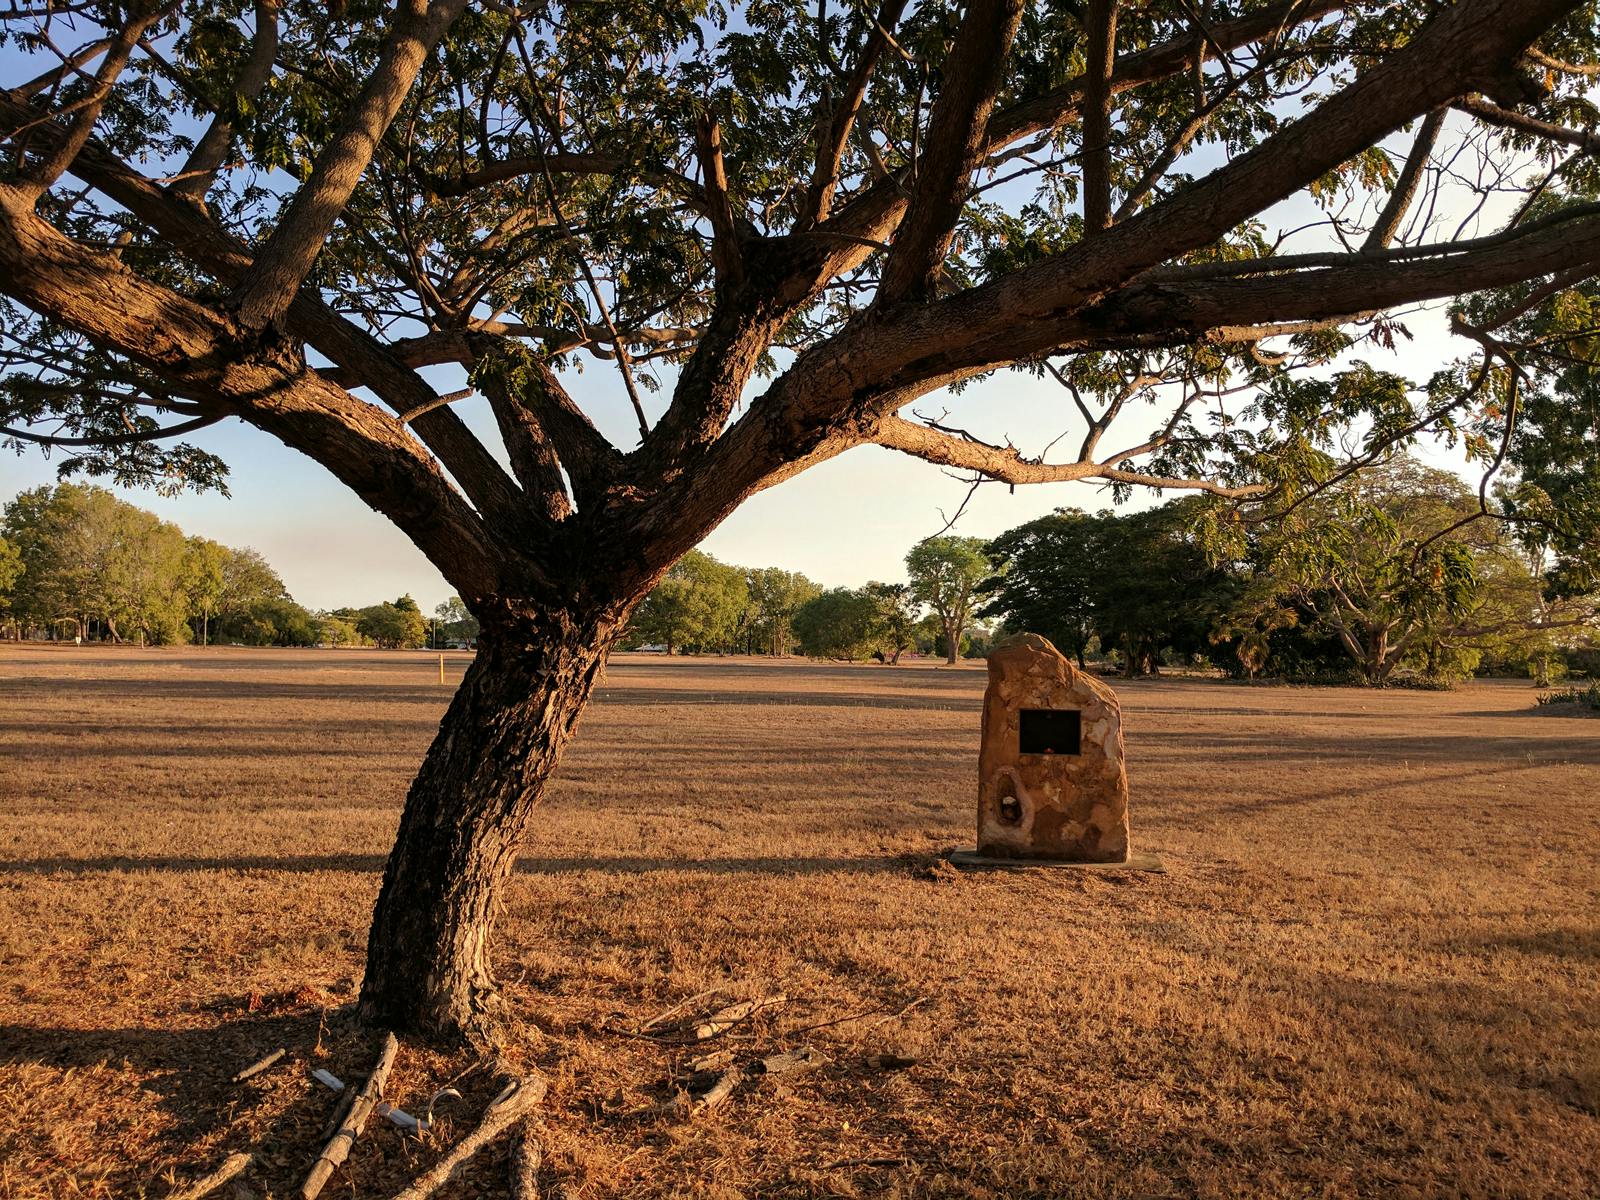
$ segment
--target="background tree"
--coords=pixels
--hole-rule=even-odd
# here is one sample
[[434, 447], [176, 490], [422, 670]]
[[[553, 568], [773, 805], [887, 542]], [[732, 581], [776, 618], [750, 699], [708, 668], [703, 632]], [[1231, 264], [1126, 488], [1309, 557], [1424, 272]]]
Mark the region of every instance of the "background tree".
[[1008, 628], [1042, 633], [1078, 655], [1079, 661], [1091, 637], [1098, 638], [1102, 649], [1119, 655], [1125, 676], [1157, 673], [1163, 651], [1193, 656], [1207, 649], [1212, 626], [1230, 606], [1237, 586], [1226, 571], [1214, 566], [1192, 528], [1200, 503], [1189, 499], [1121, 516], [1109, 511], [1090, 517], [1074, 510], [1058, 512], [1005, 533], [990, 544], [1001, 570], [987, 581], [985, 614], [1003, 617]]
[[443, 639], [450, 642], [471, 643], [479, 636], [479, 624], [458, 596], [453, 596], [436, 607], [435, 614], [438, 621], [438, 632]]
[[988, 542], [985, 551], [996, 572], [979, 586], [986, 600], [979, 614], [1000, 617], [1009, 629], [1039, 633], [1085, 667], [1085, 654], [1096, 633], [1096, 607], [1102, 562], [1101, 541], [1106, 524], [1115, 519], [1109, 512], [1094, 517], [1074, 508], [1060, 510], [1017, 527]]
[[750, 651], [777, 656], [790, 654], [793, 641], [793, 622], [801, 607], [821, 592], [821, 587], [801, 574], [773, 567], [753, 569], [747, 572], [750, 619], [749, 623]]
[[13, 628], [20, 640], [21, 632], [13, 612], [14, 588], [25, 569], [20, 550], [11, 542], [0, 536], [0, 618]]
[[874, 602], [876, 611], [875, 636], [880, 645], [876, 652], [891, 663], [897, 664], [902, 653], [916, 644], [918, 617], [923, 606], [909, 585], [869, 582], [864, 590]]
[[358, 633], [373, 644], [385, 649], [418, 648], [426, 644], [427, 636], [426, 624], [414, 600], [407, 594], [394, 602], [385, 602], [362, 609], [356, 614], [354, 624]]
[[991, 573], [983, 539], [945, 535], [928, 538], [914, 546], [906, 558], [912, 596], [932, 608], [941, 620], [947, 661], [953, 664], [959, 655], [963, 637], [972, 619], [977, 588]]
[[640, 605], [632, 623], [632, 635], [644, 642], [664, 645], [669, 656], [675, 649], [698, 653], [710, 650], [728, 650], [734, 645], [741, 617], [749, 602], [748, 584], [743, 572], [697, 550], [686, 553]]
[[227, 548], [209, 539], [190, 536], [184, 566], [184, 588], [198, 621], [198, 639], [202, 645], [210, 645], [210, 623], [225, 595], [226, 583], [225, 569], [228, 553]]
[[1593, 619], [1597, 603], [1589, 596], [1546, 597], [1546, 585], [1506, 525], [1483, 514], [1478, 496], [1459, 478], [1401, 454], [1374, 465], [1253, 528], [1230, 524], [1233, 535], [1250, 539], [1244, 561], [1254, 578], [1222, 625], [1253, 651], [1263, 634], [1304, 625], [1321, 631], [1346, 657], [1363, 683], [1382, 685], [1407, 663], [1428, 677], [1444, 679], [1470, 673], [1485, 648], [1504, 653], [1506, 646]]
[[[411, 790], [374, 914], [361, 1010], [386, 1025], [458, 1032], [479, 1026], [495, 991], [487, 949], [498, 898], [535, 805], [631, 612], [678, 559], [753, 493], [868, 441], [1011, 484], [1088, 478], [1247, 497], [1291, 487], [1318, 438], [1362, 454], [1451, 420], [1507, 425], [1510, 410], [1470, 384], [1433, 404], [1408, 385], [1335, 395], [1325, 419], [1260, 403], [1277, 376], [1338, 365], [1358, 339], [1396, 337], [1387, 309], [1527, 283], [1535, 309], [1600, 265], [1587, 98], [1597, 31], [1585, 0], [1248, 0], [1215, 12], [1183, 0], [1036, 10], [1017, 0], [826, 10], [797, 5], [469, 8], [464, 0], [401, 0], [387, 15], [310, 3], [130, 8], [85, 0], [68, 30], [53, 5], [14, 7], [3, 20], [21, 48], [0, 103], [0, 271], [4, 436], [59, 447], [69, 468], [166, 485], [217, 482], [221, 465], [183, 436], [237, 418], [315, 459], [416, 542], [483, 624], [480, 649]], [[1078, 454], [1055, 463], [908, 409], [920, 396], [1012, 368], [1058, 377]], [[605, 361], [637, 429], [618, 444], [603, 435], [561, 382], [578, 353]], [[476, 438], [450, 406], [474, 394], [489, 407], [504, 458]], [[1473, 321], [1473, 354], [1489, 355], [1507, 308]], [[436, 391], [420, 368], [449, 366], [459, 390]]]
[[794, 619], [794, 629], [800, 651], [810, 657], [855, 660], [864, 659], [879, 651], [883, 643], [881, 600], [865, 589], [833, 588], [824, 591], [800, 607]]

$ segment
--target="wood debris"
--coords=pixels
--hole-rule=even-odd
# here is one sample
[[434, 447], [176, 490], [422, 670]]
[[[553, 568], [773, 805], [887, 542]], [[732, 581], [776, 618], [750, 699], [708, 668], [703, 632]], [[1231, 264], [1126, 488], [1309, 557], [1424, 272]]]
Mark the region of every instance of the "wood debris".
[[334, 1172], [346, 1159], [369, 1118], [381, 1099], [383, 1088], [398, 1051], [398, 1041], [393, 1033], [387, 1033], [377, 1066], [351, 1102], [347, 1113], [317, 1160], [301, 1189], [302, 1200], [315, 1200]]
[[920, 1060], [913, 1057], [906, 1057], [891, 1053], [884, 1052], [870, 1055], [864, 1061], [867, 1066], [879, 1070], [902, 1070], [917, 1065]]
[[539, 1200], [537, 1177], [542, 1160], [542, 1149], [534, 1134], [532, 1121], [525, 1119], [515, 1133], [509, 1163], [509, 1180], [511, 1200]]
[[240, 1152], [231, 1155], [212, 1173], [169, 1194], [166, 1200], [201, 1200], [244, 1172], [254, 1159], [251, 1154]]
[[424, 1200], [447, 1182], [454, 1172], [480, 1150], [513, 1125], [524, 1118], [545, 1096], [549, 1085], [543, 1075], [537, 1073], [530, 1077], [514, 1081], [491, 1102], [478, 1126], [458, 1143], [446, 1156], [395, 1196], [394, 1200]]
[[231, 1077], [229, 1083], [238, 1084], [266, 1071], [286, 1055], [286, 1048], [280, 1047], [241, 1070]]

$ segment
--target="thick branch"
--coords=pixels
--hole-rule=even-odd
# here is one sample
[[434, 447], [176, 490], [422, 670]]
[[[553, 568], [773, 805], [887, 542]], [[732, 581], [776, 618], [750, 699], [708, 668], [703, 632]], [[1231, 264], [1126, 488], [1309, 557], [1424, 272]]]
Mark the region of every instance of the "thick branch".
[[971, 0], [944, 68], [942, 88], [932, 110], [923, 157], [909, 207], [886, 262], [875, 303], [883, 307], [923, 293], [934, 279], [948, 252], [954, 230], [969, 193], [971, 177], [983, 157], [984, 134], [1023, 10], [1022, 0]]
[[828, 218], [845, 149], [861, 108], [867, 88], [878, 63], [892, 40], [892, 32], [905, 8], [906, 0], [888, 0], [880, 11], [862, 48], [860, 57], [842, 92], [820, 120], [813, 173], [797, 226], [803, 230]]
[[696, 121], [696, 147], [702, 170], [709, 218], [713, 232], [711, 256], [719, 285], [736, 288], [743, 280], [743, 267], [734, 210], [730, 197], [722, 149], [720, 126], [711, 114], [702, 114]]
[[256, 257], [255, 267], [237, 300], [240, 319], [247, 328], [263, 328], [282, 316], [298, 293], [323, 245], [344, 210], [428, 54], [464, 8], [467, 0], [402, 0], [397, 7], [395, 27], [368, 82], [317, 159], [306, 182], [298, 189], [278, 224]]
[[[455, 414], [445, 409], [429, 411], [437, 397], [433, 389], [385, 346], [307, 291], [295, 298], [288, 312], [289, 329], [350, 374], [341, 386], [370, 388], [398, 414], [425, 410], [412, 427], [461, 485], [476, 507], [513, 529], [524, 517], [521, 497], [500, 466]], [[249, 251], [196, 205], [177, 199], [118, 160], [92, 139], [73, 160], [72, 172], [122, 206], [165, 238], [178, 252], [228, 285], [245, 279], [254, 266]], [[0, 118], [11, 120], [30, 110], [13, 94], [0, 93]], [[34, 132], [43, 139], [63, 136], [60, 127], [48, 122]], [[432, 361], [470, 361], [465, 357]]]
[[94, 253], [67, 239], [35, 214], [29, 193], [0, 184], [0, 289], [25, 305], [144, 365], [180, 393], [204, 401], [215, 413], [237, 415], [315, 459], [408, 535], [467, 597], [493, 594], [499, 587], [500, 551], [491, 544], [478, 516], [459, 497], [398, 421], [318, 378], [298, 360], [284, 355], [249, 357], [238, 352], [241, 331], [216, 314], [131, 272], [116, 257]]
[[[279, 42], [279, 0], [255, 0], [255, 26], [249, 56], [242, 68], [235, 86], [236, 97], [245, 101], [254, 101], [260, 94], [271, 74]], [[171, 187], [172, 192], [203, 200], [231, 148], [234, 132], [231, 122], [219, 114], [213, 120], [191, 153], [178, 179]]]
[[25, 171], [19, 186], [36, 201], [71, 165], [74, 159], [90, 138], [105, 102], [143, 33], [163, 15], [160, 9], [153, 9], [130, 18], [111, 40], [91, 91], [79, 103], [71, 121], [43, 158]]
[[1118, 0], [1087, 0], [1086, 38], [1087, 42], [1082, 131], [1084, 228], [1088, 235], [1109, 227], [1112, 222], [1111, 195], [1111, 81], [1114, 69]]
[[1443, 125], [1445, 110], [1441, 107], [1428, 114], [1422, 122], [1406, 162], [1386, 203], [1363, 246], [1363, 251], [1369, 253], [1383, 250], [1393, 241], [1414, 199], [1423, 177], [1423, 173]]

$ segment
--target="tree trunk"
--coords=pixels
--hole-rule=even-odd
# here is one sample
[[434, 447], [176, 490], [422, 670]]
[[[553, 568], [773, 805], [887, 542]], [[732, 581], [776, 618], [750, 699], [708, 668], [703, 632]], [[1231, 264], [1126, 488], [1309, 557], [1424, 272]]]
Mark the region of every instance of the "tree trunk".
[[362, 1018], [383, 1028], [451, 1039], [492, 1040], [497, 1025], [495, 988], [489, 952], [494, 925], [527, 823], [595, 685], [607, 653], [622, 628], [622, 619], [585, 619], [566, 612], [546, 612], [482, 631], [477, 652], [410, 789], [373, 917], [360, 1004]]
[[959, 650], [959, 632], [954, 621], [946, 619], [944, 623], [946, 644], [947, 665], [954, 665], [957, 661]]

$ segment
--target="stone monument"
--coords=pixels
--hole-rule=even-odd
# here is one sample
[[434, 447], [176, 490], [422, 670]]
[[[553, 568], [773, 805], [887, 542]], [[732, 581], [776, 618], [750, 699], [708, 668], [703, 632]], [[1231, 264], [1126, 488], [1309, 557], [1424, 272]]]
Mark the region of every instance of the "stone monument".
[[1130, 854], [1127, 783], [1119, 703], [1109, 686], [1077, 668], [1044, 637], [1026, 633], [1003, 641], [990, 653], [979, 762], [978, 844], [976, 853], [958, 852], [950, 857], [958, 864], [1026, 865], [1069, 864], [1162, 869], [1153, 858]]

